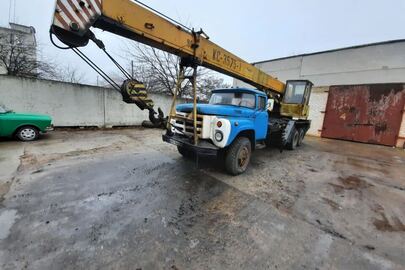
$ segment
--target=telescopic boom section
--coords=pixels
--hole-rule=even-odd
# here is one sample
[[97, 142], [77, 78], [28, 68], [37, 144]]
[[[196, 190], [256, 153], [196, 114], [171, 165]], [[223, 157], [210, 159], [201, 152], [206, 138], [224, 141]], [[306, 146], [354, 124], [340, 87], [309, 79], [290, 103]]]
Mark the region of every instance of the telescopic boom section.
[[262, 90], [274, 92], [283, 95], [285, 90], [285, 85], [280, 81], [265, 73], [256, 67], [210, 41], [203, 31], [191, 31], [146, 7], [131, 0], [58, 0], [53, 23], [52, 32], [65, 43], [77, 47], [87, 45], [90, 27], [96, 27], [151, 46], [176, 55], [190, 63], [208, 68], [241, 80]]

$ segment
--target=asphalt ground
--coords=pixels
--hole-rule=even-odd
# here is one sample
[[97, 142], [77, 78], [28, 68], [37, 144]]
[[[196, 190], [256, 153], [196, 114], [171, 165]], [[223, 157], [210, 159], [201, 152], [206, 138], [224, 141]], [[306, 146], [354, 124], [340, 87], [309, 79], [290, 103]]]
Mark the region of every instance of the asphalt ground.
[[245, 174], [235, 177], [226, 174], [219, 160], [201, 159], [197, 168], [195, 161], [182, 158], [174, 147], [161, 141], [161, 131], [142, 129], [117, 129], [113, 130], [56, 131], [33, 143], [22, 143], [9, 140], [0, 142], [0, 269], [405, 269], [405, 151], [391, 148], [308, 137], [303, 146], [294, 151], [280, 152], [276, 149], [257, 150], [254, 154], [251, 166]]

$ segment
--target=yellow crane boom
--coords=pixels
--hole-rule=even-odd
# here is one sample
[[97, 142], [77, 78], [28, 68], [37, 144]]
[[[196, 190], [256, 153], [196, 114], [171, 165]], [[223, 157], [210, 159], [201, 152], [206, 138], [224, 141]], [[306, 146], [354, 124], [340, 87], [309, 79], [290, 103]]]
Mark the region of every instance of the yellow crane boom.
[[[184, 149], [199, 153], [216, 153], [226, 151], [226, 167], [233, 175], [244, 171], [250, 159], [249, 143], [254, 150], [256, 142], [268, 141], [277, 143], [282, 150], [285, 145], [292, 149], [299, 145], [310, 125], [307, 119], [309, 111], [308, 105], [312, 86], [311, 81], [301, 80], [289, 80], [285, 84], [209, 40], [208, 36], [202, 30], [194, 31], [136, 0], [57, 0], [53, 23], [51, 27], [51, 40], [57, 47], [52, 38], [54, 34], [70, 49], [71, 49], [109, 83], [113, 88], [121, 93], [125, 102], [134, 103], [141, 109], [149, 109], [149, 118], [154, 127], [165, 127], [167, 131], [162, 140], [178, 146], [179, 152], [185, 154]], [[98, 28], [157, 48], [180, 57], [179, 71], [170, 111], [166, 119], [160, 108], [158, 114], [154, 109], [153, 101], [149, 99], [144, 85], [132, 77], [106, 50], [102, 41], [97, 38], [91, 30], [92, 27]], [[241, 80], [265, 92], [273, 101], [273, 105], [269, 112], [266, 102], [270, 103], [263, 93], [248, 94], [254, 98], [255, 107], [250, 122], [245, 119], [240, 128], [238, 120], [232, 124], [227, 116], [222, 120], [224, 112], [220, 110], [228, 105], [234, 105], [233, 101], [215, 104], [218, 115], [211, 113], [204, 114], [203, 106], [197, 103], [197, 72], [200, 65]], [[91, 40], [102, 49], [127, 79], [120, 86], [113, 80], [78, 48], [86, 45]], [[181, 106], [176, 106], [177, 95], [185, 79], [192, 83], [193, 107], [181, 112]], [[235, 110], [235, 119], [242, 115], [242, 97], [238, 103], [241, 109]], [[230, 135], [233, 129], [236, 137], [231, 139]], [[226, 133], [230, 142], [224, 140]], [[225, 90], [223, 93], [233, 95]], [[234, 92], [235, 96], [242, 93]], [[189, 69], [193, 69], [192, 76]]]
[[188, 59], [200, 66], [206, 67], [219, 72], [241, 80], [262, 90], [275, 92], [283, 96], [285, 89], [284, 83], [265, 73], [253, 65], [245, 61], [214, 43], [210, 41], [208, 37], [202, 30], [198, 31], [190, 30], [164, 17], [136, 1], [126, 0], [57, 0], [52, 31], [63, 42], [73, 47], [78, 47], [86, 45], [88, 40], [92, 38], [89, 34], [90, 27], [96, 27], [151, 46], [176, 55], [186, 60]]

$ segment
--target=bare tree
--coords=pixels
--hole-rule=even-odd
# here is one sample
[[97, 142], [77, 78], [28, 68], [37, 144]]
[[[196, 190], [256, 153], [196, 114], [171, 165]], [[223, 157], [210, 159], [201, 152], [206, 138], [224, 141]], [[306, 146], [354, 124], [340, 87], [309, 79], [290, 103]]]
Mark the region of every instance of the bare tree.
[[[126, 50], [126, 59], [131, 59], [131, 65], [129, 69], [135, 79], [143, 82], [148, 90], [152, 92], [162, 93], [170, 95], [174, 95], [179, 74], [179, 63], [180, 59], [176, 56], [135, 42], [133, 43], [129, 43]], [[215, 73], [207, 69], [200, 67], [198, 70], [197, 83], [198, 95], [200, 99], [206, 99], [209, 92], [217, 88], [225, 88], [230, 86], [225, 84], [223, 79], [215, 75]], [[185, 80], [185, 82], [181, 85], [179, 93], [178, 93], [180, 97], [192, 97], [192, 86], [189, 80]], [[189, 70], [187, 76], [191, 75]]]
[[224, 79], [218, 76], [216, 76], [214, 72], [209, 72], [200, 78], [197, 82], [197, 88], [202, 95], [205, 95], [201, 98], [206, 99], [207, 99], [209, 95], [212, 91], [216, 89], [229, 88], [231, 87], [231, 85], [224, 82]]
[[0, 34], [0, 65], [4, 67], [8, 75], [19, 76], [24, 76], [40, 78], [55, 75], [54, 69], [55, 71], [54, 65], [45, 61], [38, 60], [37, 49], [35, 45], [27, 44], [24, 41], [24, 37], [22, 34], [14, 33], [8, 34]]
[[59, 69], [57, 77], [56, 77], [58, 80], [70, 83], [79, 84], [84, 82], [84, 79], [85, 75], [76, 69], [72, 67], [69, 65], [70, 66], [63, 67]]

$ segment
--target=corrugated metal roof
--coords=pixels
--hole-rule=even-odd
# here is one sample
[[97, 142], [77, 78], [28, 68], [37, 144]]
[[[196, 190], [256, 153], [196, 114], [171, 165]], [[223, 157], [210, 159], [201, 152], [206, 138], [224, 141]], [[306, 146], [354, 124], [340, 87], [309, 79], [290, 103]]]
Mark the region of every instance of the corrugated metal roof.
[[276, 61], [294, 58], [298, 57], [302, 57], [327, 53], [329, 53], [353, 49], [357, 49], [366, 47], [384, 45], [405, 42], [405, 39], [400, 39], [396, 40], [392, 40], [380, 42], [353, 46], [340, 48], [317, 52], [312, 53], [308, 53], [290, 56], [277, 58], [273, 59], [255, 62], [252, 64], [258, 64]]

